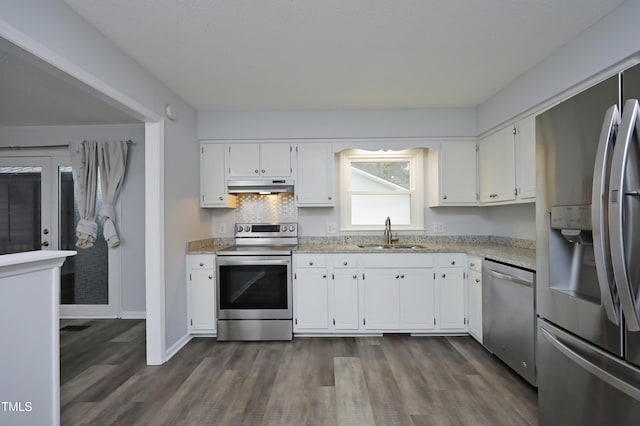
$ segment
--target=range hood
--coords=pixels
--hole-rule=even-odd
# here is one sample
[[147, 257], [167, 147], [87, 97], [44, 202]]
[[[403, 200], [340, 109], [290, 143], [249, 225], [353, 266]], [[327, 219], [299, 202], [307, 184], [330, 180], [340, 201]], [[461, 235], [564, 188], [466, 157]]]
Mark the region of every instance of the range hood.
[[256, 179], [252, 180], [227, 180], [228, 193], [294, 193], [294, 183], [292, 179]]

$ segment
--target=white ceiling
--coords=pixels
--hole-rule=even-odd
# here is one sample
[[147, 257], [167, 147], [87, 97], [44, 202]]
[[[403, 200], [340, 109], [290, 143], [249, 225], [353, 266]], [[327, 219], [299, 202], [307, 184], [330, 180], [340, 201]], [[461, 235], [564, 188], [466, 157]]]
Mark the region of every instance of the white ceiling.
[[0, 39], [0, 126], [85, 125], [134, 123], [139, 121], [97, 97], [95, 92], [46, 63], [5, 40]]
[[263, 111], [267, 110], [473, 107], [482, 103], [510, 82], [619, 5], [623, 0], [150, 0], [64, 0], [74, 9], [196, 109], [216, 111]]

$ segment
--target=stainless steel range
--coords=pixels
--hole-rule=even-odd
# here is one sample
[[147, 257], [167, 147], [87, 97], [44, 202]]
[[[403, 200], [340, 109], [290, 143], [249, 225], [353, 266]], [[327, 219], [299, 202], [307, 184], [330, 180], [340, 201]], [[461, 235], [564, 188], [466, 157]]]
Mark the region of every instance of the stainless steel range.
[[296, 223], [274, 223], [272, 224], [237, 224], [235, 228], [235, 246], [217, 252], [217, 283], [216, 287], [217, 305], [217, 339], [222, 341], [233, 340], [251, 341], [262, 340], [292, 340], [292, 285], [291, 258], [292, 250], [298, 243], [298, 227]]

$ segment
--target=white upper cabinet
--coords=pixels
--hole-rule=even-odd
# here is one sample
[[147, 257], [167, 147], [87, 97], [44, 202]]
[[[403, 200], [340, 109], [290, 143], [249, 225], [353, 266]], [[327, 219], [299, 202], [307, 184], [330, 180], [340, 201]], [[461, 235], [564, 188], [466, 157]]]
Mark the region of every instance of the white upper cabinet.
[[515, 150], [515, 157], [517, 198], [521, 200], [528, 200], [534, 203], [536, 195], [536, 164], [535, 160], [536, 156], [535, 127], [535, 116], [533, 115], [522, 120], [516, 125]]
[[298, 170], [296, 185], [296, 200], [299, 207], [317, 207], [334, 206], [334, 158], [332, 145], [327, 143], [308, 143], [301, 144], [296, 147]]
[[235, 144], [227, 144], [227, 176], [230, 178], [235, 178], [290, 177], [292, 173], [291, 161], [292, 151], [290, 144], [282, 143], [237, 143]]
[[224, 145], [214, 143], [200, 142], [200, 206], [205, 207], [224, 208], [236, 206], [236, 199], [234, 195], [228, 194], [225, 180], [224, 151]]
[[503, 204], [535, 202], [536, 193], [535, 176], [535, 116], [532, 115], [500, 130], [480, 140], [479, 145], [480, 204], [499, 203]]
[[459, 142], [442, 142], [439, 151], [430, 150], [428, 156], [428, 197], [430, 206], [454, 206], [477, 205], [477, 157], [475, 141], [461, 141]]
[[515, 200], [515, 169], [514, 146], [514, 129], [511, 125], [484, 138], [479, 141], [480, 193], [480, 203], [494, 203]]

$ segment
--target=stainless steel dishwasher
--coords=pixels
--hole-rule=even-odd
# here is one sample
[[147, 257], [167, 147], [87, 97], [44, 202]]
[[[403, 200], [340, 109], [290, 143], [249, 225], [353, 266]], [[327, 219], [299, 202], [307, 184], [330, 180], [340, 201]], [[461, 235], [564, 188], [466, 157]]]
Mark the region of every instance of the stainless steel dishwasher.
[[536, 386], [536, 355], [535, 351], [536, 337], [535, 282], [535, 272], [495, 261], [485, 259], [483, 263], [482, 274], [483, 291], [482, 295], [483, 329], [483, 342], [487, 349], [493, 353], [531, 384]]

